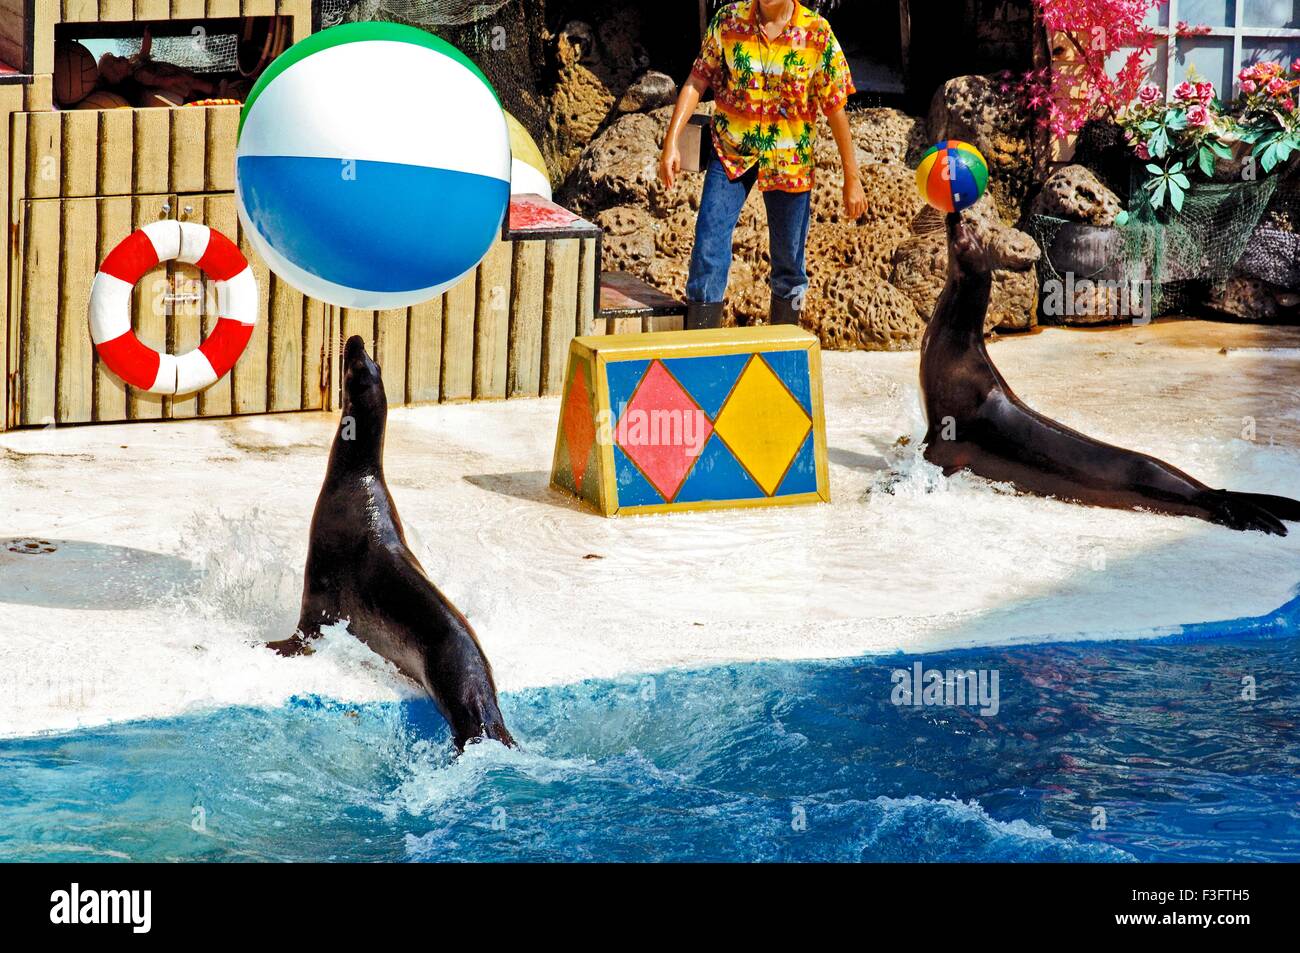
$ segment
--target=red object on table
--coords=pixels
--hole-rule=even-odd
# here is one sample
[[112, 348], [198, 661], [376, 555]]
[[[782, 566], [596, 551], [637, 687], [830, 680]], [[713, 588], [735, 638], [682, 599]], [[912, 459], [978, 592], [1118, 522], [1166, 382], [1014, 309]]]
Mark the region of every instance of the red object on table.
[[536, 194], [512, 195], [509, 210], [509, 228], [510, 232], [540, 230], [563, 230], [571, 227], [577, 223], [586, 224], [578, 215]]

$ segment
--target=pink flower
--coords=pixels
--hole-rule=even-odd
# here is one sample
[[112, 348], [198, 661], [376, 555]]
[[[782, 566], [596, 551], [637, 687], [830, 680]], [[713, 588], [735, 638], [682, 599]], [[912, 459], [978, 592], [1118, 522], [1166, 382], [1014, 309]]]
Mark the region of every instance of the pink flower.
[[1255, 93], [1258, 88], [1256, 82], [1250, 79], [1242, 79], [1241, 84], [1242, 92], [1247, 95]]
[[1203, 128], [1209, 125], [1211, 121], [1211, 117], [1208, 109], [1202, 103], [1198, 103], [1187, 109], [1187, 120], [1192, 127]]
[[1151, 161], [1151, 156], [1146, 143], [1139, 143], [1136, 148], [1136, 153], [1141, 160], [1146, 161]]
[[1269, 81], [1266, 88], [1270, 94], [1276, 96], [1285, 93], [1289, 88], [1289, 84], [1280, 76]]
[[1289, 111], [1295, 109], [1295, 100], [1289, 97], [1285, 100], [1284, 100], [1282, 105]]
[[1216, 91], [1213, 83], [1206, 82], [1197, 84], [1196, 89], [1197, 98], [1203, 102], [1208, 102], [1214, 99], [1216, 95]]
[[1195, 86], [1188, 81], [1184, 81], [1176, 87], [1174, 94], [1177, 99], [1182, 100], [1192, 100], [1197, 98], [1197, 91]]
[[1291, 71], [1300, 73], [1300, 58], [1298, 58], [1292, 62], [1291, 67]]
[[1163, 98], [1160, 88], [1154, 84], [1145, 84], [1139, 91], [1138, 97], [1139, 101], [1142, 105], [1149, 106], [1153, 105]]

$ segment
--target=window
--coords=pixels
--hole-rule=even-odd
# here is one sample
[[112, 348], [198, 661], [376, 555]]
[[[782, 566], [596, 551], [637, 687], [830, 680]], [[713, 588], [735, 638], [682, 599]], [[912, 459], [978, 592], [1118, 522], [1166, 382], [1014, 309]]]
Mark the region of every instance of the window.
[[[1261, 61], [1279, 61], [1287, 64], [1300, 57], [1300, 0], [1170, 0], [1150, 14], [1149, 22], [1160, 37], [1153, 55], [1151, 79], [1170, 94], [1178, 84], [1190, 78], [1212, 82], [1223, 98], [1238, 93], [1236, 77], [1240, 70]], [[1176, 25], [1180, 22], [1209, 29], [1205, 35], [1178, 37]], [[1111, 68], [1119, 68], [1126, 54], [1121, 50], [1112, 57]]]

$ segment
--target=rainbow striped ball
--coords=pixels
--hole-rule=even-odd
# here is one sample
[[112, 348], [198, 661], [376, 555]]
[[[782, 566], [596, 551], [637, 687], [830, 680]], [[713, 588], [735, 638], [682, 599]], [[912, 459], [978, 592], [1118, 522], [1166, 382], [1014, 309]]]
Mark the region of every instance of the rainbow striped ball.
[[987, 162], [977, 148], [963, 141], [947, 140], [938, 143], [926, 151], [917, 170], [917, 185], [922, 198], [941, 212], [959, 212], [975, 204], [987, 189], [989, 174]]
[[242, 110], [236, 157], [236, 194], [240, 219], [252, 245], [275, 274], [306, 294], [337, 306], [370, 309], [398, 308], [431, 299], [472, 271], [499, 236], [510, 195], [511, 148], [505, 115], [494, 90], [478, 68], [455, 47], [422, 30], [392, 23], [369, 22], [338, 25], [307, 37], [274, 60], [255, 84]]

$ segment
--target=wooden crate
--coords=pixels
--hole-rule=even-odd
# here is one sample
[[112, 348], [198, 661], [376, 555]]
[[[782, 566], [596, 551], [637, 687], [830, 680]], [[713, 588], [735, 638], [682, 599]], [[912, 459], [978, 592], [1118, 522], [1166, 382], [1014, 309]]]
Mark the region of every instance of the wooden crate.
[[[599, 229], [534, 196], [513, 205], [500, 240], [471, 275], [434, 301], [392, 311], [341, 310], [305, 296], [273, 275], [239, 232], [233, 193], [239, 106], [53, 111], [50, 76], [55, 24], [279, 14], [292, 17], [295, 40], [310, 32], [311, 0], [0, 0], [0, 9], [31, 3], [31, 44], [18, 51], [29, 74], [0, 82], [0, 203], [11, 223], [7, 267], [0, 270], [0, 358], [4, 372], [0, 428], [338, 408], [341, 342], [358, 333], [384, 368], [390, 405], [559, 394], [570, 340], [593, 330], [598, 298]], [[86, 300], [99, 261], [136, 227], [162, 217], [202, 222], [239, 241], [258, 278], [262, 306], [254, 336], [231, 374], [196, 396], [158, 397], [129, 388], [98, 362], [89, 335]], [[143, 343], [178, 354], [195, 347], [215, 322], [202, 278], [192, 267], [169, 262], [142, 278], [133, 297], [133, 326]], [[0, 56], [14, 56], [18, 33], [0, 25]]]

